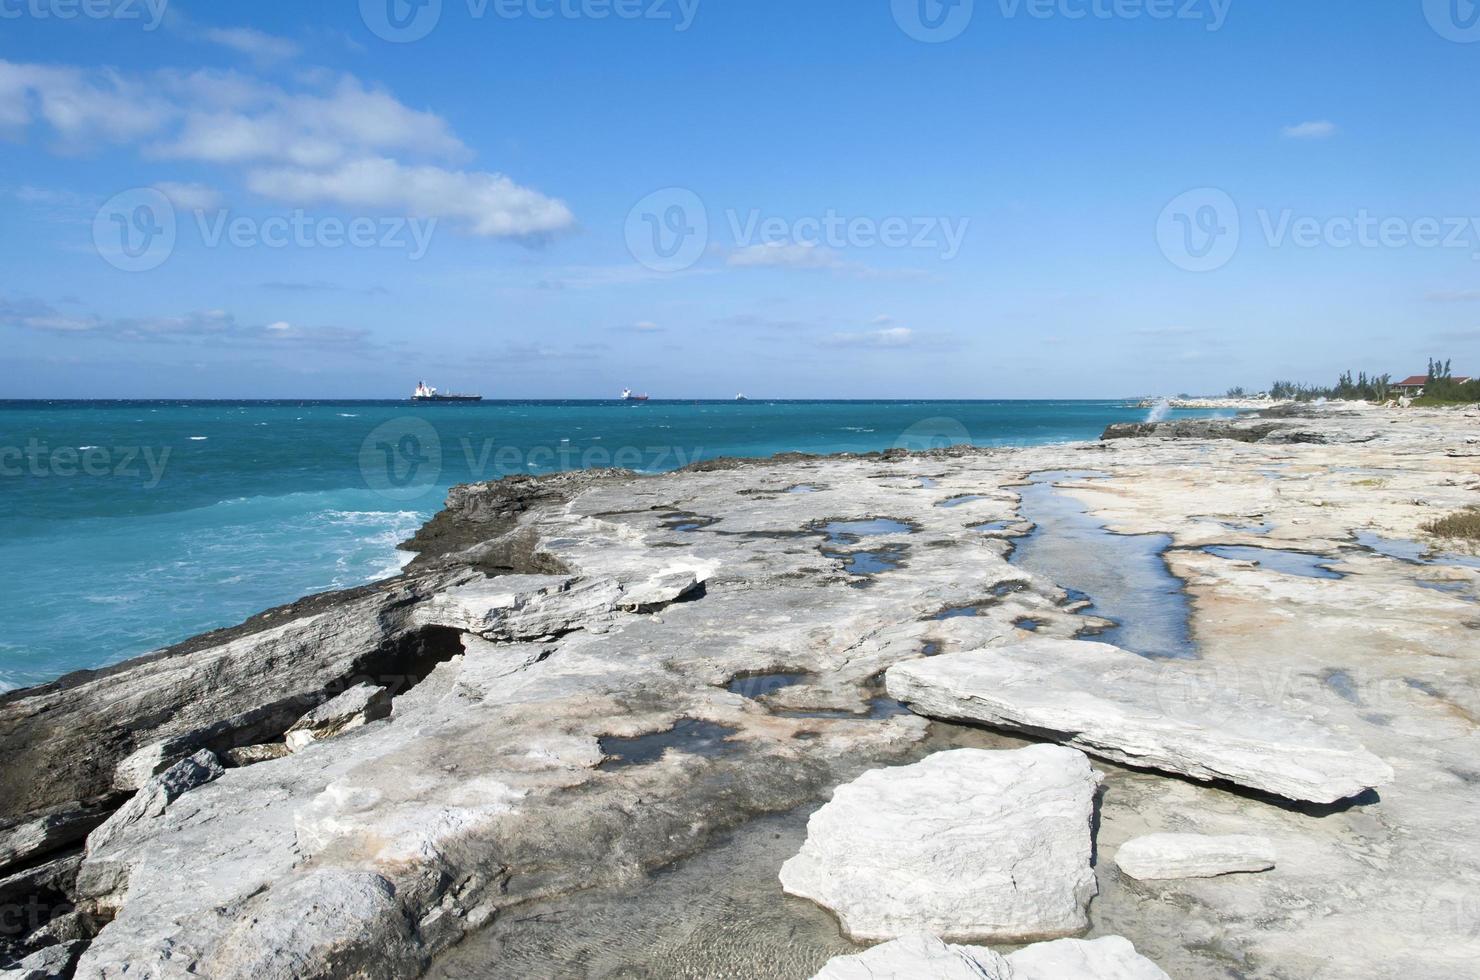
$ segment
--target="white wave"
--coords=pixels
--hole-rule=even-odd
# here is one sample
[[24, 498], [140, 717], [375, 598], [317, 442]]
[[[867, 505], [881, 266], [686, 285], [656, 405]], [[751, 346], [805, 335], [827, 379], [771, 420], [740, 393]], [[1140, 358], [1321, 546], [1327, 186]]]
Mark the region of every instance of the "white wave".
[[190, 441], [205, 441], [209, 438], [206, 436], [189, 436]]
[[86, 445], [78, 447], [79, 451], [86, 451], [93, 450], [101, 448], [100, 447], [92, 445]]
[[1169, 400], [1164, 397], [1157, 400], [1148, 413], [1146, 421], [1152, 423], [1164, 421], [1168, 416], [1171, 410], [1171, 406]]
[[357, 414], [349, 413], [337, 413], [338, 417], [345, 418], [356, 418], [360, 416]]

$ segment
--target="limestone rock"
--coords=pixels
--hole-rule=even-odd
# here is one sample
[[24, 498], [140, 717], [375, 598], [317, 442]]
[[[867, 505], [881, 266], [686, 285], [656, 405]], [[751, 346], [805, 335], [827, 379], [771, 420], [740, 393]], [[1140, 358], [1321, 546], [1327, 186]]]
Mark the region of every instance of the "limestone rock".
[[0, 825], [0, 873], [10, 866], [24, 864], [32, 859], [82, 840], [108, 817], [109, 811], [100, 805], [88, 805], [80, 802], [52, 808], [26, 819], [9, 821], [8, 825]]
[[1128, 940], [1114, 935], [1093, 940], [1063, 939], [1031, 945], [1005, 957], [985, 947], [950, 945], [929, 934], [914, 934], [875, 947], [862, 954], [833, 957], [812, 980], [1171, 980], [1154, 962], [1139, 954]]
[[1013, 980], [1170, 980], [1169, 976], [1151, 960], [1139, 954], [1131, 942], [1120, 936], [1108, 936], [1092, 940], [1064, 939], [1031, 945], [1008, 956]]
[[283, 757], [290, 754], [291, 750], [285, 741], [232, 748], [225, 751], [221, 756], [228, 765], [235, 767], [242, 767]]
[[1215, 877], [1231, 873], [1267, 871], [1276, 865], [1276, 853], [1273, 843], [1267, 838], [1249, 835], [1210, 836], [1193, 834], [1159, 833], [1135, 838], [1122, 845], [1114, 860], [1122, 872], [1137, 880]]
[[836, 790], [832, 800], [812, 815], [803, 849], [781, 867], [783, 890], [817, 902], [837, 913], [847, 934], [858, 940], [889, 939], [924, 930], [952, 939], [1013, 941], [1069, 935], [1087, 928], [1085, 907], [1097, 890], [1091, 866], [1090, 822], [1099, 778], [1081, 752], [1057, 746], [1039, 745], [1012, 751], [961, 749], [937, 753], [914, 765], [871, 771]]
[[140, 791], [121, 807], [104, 823], [88, 836], [86, 850], [88, 858], [104, 850], [140, 822], [161, 815], [170, 804], [183, 793], [218, 778], [225, 771], [212, 752], [202, 749], [194, 755], [176, 764], [164, 772], [151, 778]]
[[307, 713], [290, 727], [284, 736], [288, 751], [299, 751], [313, 742], [333, 737], [347, 731], [389, 716], [392, 708], [391, 699], [387, 688], [363, 682], [338, 695]]
[[417, 975], [424, 964], [407, 919], [390, 882], [378, 874], [324, 869], [287, 881], [268, 891], [252, 914], [242, 916], [201, 967], [200, 974], [222, 980], [258, 980], [265, 977], [294, 977], [303, 980], [327, 980], [340, 977], [395, 978]]
[[975, 722], [1053, 740], [1123, 764], [1189, 776], [1204, 781], [1223, 780], [1295, 800], [1328, 803], [1354, 796], [1391, 780], [1392, 768], [1356, 743], [1331, 733], [1306, 717], [1289, 714], [1210, 678], [1192, 681], [1201, 699], [1193, 711], [1177, 700], [1187, 690], [1188, 678], [1200, 678], [1199, 666], [1160, 664], [1105, 644], [1072, 640], [1036, 639], [1004, 647], [962, 652], [899, 664], [887, 670], [888, 693], [928, 717]]
[[879, 945], [861, 954], [833, 957], [811, 980], [1012, 980], [1012, 970], [1006, 959], [986, 948], [948, 944], [929, 934], [910, 934]]

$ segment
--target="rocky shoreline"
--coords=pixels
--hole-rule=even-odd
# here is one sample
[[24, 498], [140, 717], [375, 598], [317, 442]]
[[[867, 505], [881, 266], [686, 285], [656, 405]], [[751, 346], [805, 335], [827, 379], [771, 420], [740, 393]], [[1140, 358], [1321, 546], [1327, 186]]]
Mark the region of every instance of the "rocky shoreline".
[[[875, 910], [883, 880], [937, 887], [925, 867], [832, 867], [859, 849], [808, 837], [760, 875], [778, 907], [752, 939], [793, 948], [766, 976], [812, 976], [835, 955], [863, 953], [836, 925], [787, 934], [814, 900], [889, 927], [853, 933], [869, 941], [928, 932], [952, 942], [992, 941], [995, 957], [913, 939], [910, 953], [1031, 977], [1035, 959], [1125, 954], [1112, 942], [1013, 954], [1012, 947], [1051, 936], [1120, 937], [1171, 977], [1450, 977], [1466, 975], [1480, 951], [1479, 736], [1480, 559], [1422, 533], [1424, 523], [1477, 502], [1480, 416], [1459, 411], [1332, 408], [1273, 411], [1269, 417], [1113, 428], [1100, 443], [709, 463], [657, 477], [591, 471], [460, 487], [407, 547], [419, 554], [401, 577], [299, 602], [137, 660], [0, 696], [0, 942], [16, 977], [642, 975], [643, 963], [672, 963], [657, 975], [740, 975], [710, 920], [680, 904], [647, 946], [601, 962], [598, 942], [531, 960], [537, 917], [603, 907], [605, 894], [642, 894], [657, 870], [698, 859], [770, 814], [820, 814], [837, 789], [945, 756], [978, 767], [1047, 741], [1094, 768], [1083, 855], [1068, 821], [1032, 886], [1053, 895], [1049, 929], [1026, 927], [1044, 908], [1004, 908], [1004, 929], [952, 928], [927, 908]], [[1107, 595], [1079, 594], [1015, 562], [1036, 530], [1020, 509], [1031, 478], [1084, 506], [1104, 533], [1165, 541], [1155, 558], [1175, 581], [1197, 657], [1185, 662], [1115, 652]], [[783, 892], [782, 862], [803, 852], [811, 864]], [[939, 810], [974, 780], [940, 775]], [[1081, 774], [1043, 782], [1083, 794]], [[993, 902], [967, 888], [957, 906]]]

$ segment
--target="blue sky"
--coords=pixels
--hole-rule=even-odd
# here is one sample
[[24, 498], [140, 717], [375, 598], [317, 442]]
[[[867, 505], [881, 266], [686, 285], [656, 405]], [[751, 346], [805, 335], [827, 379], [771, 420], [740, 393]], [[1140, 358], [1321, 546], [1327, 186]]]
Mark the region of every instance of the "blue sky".
[[1273, 3], [1232, 0], [720, 0], [363, 0], [306, 3], [163, 0], [0, 0], [0, 397], [400, 397], [418, 380], [495, 397], [609, 397], [626, 385], [663, 397], [1084, 397], [1261, 387], [1277, 377], [1329, 382], [1343, 369], [1421, 373], [1430, 355], [1452, 357], [1457, 374], [1480, 371], [1480, 199], [1476, 183], [1480, 10], [1465, 0]]

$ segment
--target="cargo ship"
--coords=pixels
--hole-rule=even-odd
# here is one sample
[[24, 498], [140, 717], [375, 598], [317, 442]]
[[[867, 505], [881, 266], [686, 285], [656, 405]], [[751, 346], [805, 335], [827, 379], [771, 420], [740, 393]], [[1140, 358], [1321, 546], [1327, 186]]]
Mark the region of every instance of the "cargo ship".
[[483, 396], [476, 394], [441, 393], [434, 387], [429, 386], [424, 382], [419, 382], [412, 396], [412, 400], [418, 402], [477, 402], [482, 400]]
[[625, 402], [645, 402], [649, 400], [648, 394], [634, 394], [631, 389], [624, 389], [621, 395], [621, 400]]

